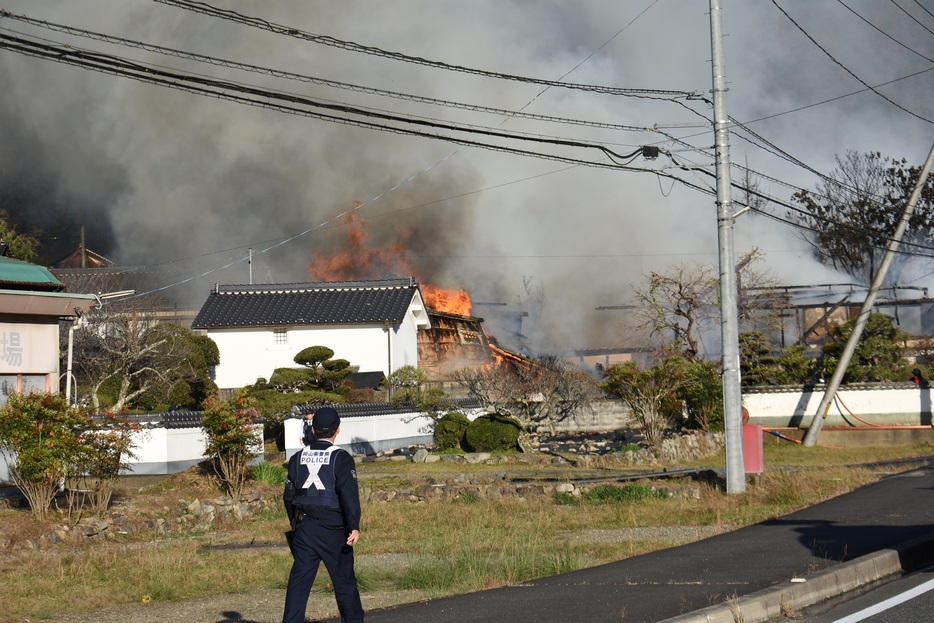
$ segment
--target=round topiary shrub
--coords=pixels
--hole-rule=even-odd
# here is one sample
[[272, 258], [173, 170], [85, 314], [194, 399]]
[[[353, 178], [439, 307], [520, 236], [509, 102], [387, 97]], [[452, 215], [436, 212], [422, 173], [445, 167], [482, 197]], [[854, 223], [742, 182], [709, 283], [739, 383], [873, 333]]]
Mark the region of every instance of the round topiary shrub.
[[475, 452], [511, 451], [518, 449], [518, 440], [521, 427], [519, 423], [513, 419], [495, 415], [487, 415], [476, 418], [467, 428], [465, 438], [468, 449]]
[[435, 442], [441, 450], [464, 448], [465, 433], [471, 421], [461, 413], [453, 412], [455, 413], [449, 413], [440, 418], [435, 425], [434, 436]]

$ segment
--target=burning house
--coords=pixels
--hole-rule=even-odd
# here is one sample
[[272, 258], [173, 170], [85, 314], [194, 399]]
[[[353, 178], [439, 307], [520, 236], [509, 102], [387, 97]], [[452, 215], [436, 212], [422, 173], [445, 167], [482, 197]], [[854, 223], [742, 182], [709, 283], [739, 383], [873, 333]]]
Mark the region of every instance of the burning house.
[[497, 365], [524, 365], [528, 362], [521, 356], [501, 348], [493, 337], [486, 333], [482, 325], [484, 319], [473, 316], [451, 313], [429, 308], [428, 313], [432, 326], [418, 333], [418, 367], [424, 369], [432, 378], [439, 379], [447, 378], [451, 373], [459, 368]]
[[[445, 379], [455, 370], [465, 367], [486, 366], [509, 362], [517, 364], [526, 360], [501, 347], [483, 328], [484, 319], [472, 315], [473, 304], [466, 290], [441, 288], [415, 277], [430, 321], [417, 332], [417, 364], [412, 364], [424, 370], [434, 379]], [[397, 272], [412, 275], [421, 273], [405, 261], [406, 250], [403, 244], [393, 244], [381, 249], [367, 246], [363, 222], [350, 213], [343, 221], [344, 238], [340, 249], [330, 253], [312, 252], [309, 264], [309, 277], [319, 281], [394, 278]], [[521, 313], [509, 318], [509, 336], [521, 335], [521, 318], [527, 314]], [[508, 313], [497, 309], [495, 315], [505, 317]]]

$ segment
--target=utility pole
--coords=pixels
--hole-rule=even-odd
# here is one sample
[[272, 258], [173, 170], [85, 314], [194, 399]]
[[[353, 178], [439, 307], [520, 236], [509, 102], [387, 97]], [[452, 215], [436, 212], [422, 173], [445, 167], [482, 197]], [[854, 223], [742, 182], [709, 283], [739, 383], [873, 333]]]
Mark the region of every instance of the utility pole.
[[879, 269], [874, 278], [857, 320], [819, 406], [811, 422], [803, 441], [804, 446], [814, 446], [830, 407], [851, 359], [875, 302], [876, 296], [886, 276], [926, 182], [934, 161], [934, 146], [932, 146], [907, 205], [893, 235]]
[[710, 17], [712, 64], [712, 90], [713, 98], [717, 189], [719, 262], [721, 308], [722, 371], [726, 456], [726, 489], [728, 494], [742, 494], [746, 489], [742, 441], [741, 373], [739, 355], [735, 256], [733, 236], [734, 215], [732, 208], [729, 147], [729, 120], [726, 104], [726, 86], [723, 44], [721, 0], [709, 0]]
[[249, 271], [249, 285], [253, 285], [253, 250], [251, 246], [249, 249], [249, 257], [248, 261]]

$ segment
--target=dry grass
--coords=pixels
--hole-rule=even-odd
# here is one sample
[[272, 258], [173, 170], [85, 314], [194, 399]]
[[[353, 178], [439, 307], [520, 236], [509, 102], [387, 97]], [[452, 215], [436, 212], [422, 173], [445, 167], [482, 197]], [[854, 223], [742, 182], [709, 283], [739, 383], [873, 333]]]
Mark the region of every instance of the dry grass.
[[[825, 469], [771, 470], [741, 496], [728, 496], [709, 484], [690, 484], [700, 489], [700, 500], [686, 497], [571, 506], [556, 505], [551, 498], [489, 499], [477, 496], [415, 503], [400, 501], [366, 503], [363, 509], [362, 540], [356, 548], [362, 591], [397, 591], [412, 598], [410, 588], [420, 589], [420, 599], [472, 591], [617, 560], [673, 545], [669, 542], [627, 539], [616, 542], [594, 542], [575, 538], [585, 531], [660, 526], [711, 526], [725, 530], [779, 516], [879, 479], [880, 474], [867, 469], [839, 467], [843, 464], [931, 453], [927, 446], [830, 451], [770, 445], [766, 449], [766, 465], [823, 464]], [[92, 611], [107, 606], [140, 602], [146, 596], [153, 601], [174, 601], [221, 593], [240, 593], [284, 587], [291, 561], [287, 549], [243, 550], [206, 550], [200, 546], [224, 543], [280, 543], [288, 524], [281, 508], [244, 522], [219, 524], [204, 534], [135, 535], [104, 542], [64, 542], [38, 551], [21, 547], [27, 539], [37, 539], [66, 523], [64, 518], [40, 523], [24, 510], [0, 510], [0, 583], [4, 588], [3, 622], [40, 618], [63, 612]], [[143, 490], [119, 491], [116, 510], [130, 517], [163, 514], [168, 521], [179, 499], [210, 498], [221, 494], [196, 473], [184, 472]], [[450, 472], [450, 464], [419, 465], [392, 463], [393, 480], [420, 481], [419, 475], [438, 465], [437, 474]], [[385, 473], [386, 463], [360, 465], [360, 475]], [[488, 472], [487, 466], [456, 465], [456, 472]], [[325, 573], [315, 589], [324, 591]]]

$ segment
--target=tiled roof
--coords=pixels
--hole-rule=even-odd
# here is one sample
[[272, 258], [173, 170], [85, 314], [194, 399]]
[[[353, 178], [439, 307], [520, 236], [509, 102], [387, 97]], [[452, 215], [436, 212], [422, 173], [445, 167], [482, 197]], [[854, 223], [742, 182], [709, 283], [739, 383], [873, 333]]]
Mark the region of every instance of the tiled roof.
[[191, 328], [199, 329], [286, 325], [398, 323], [403, 320], [418, 286], [412, 279], [388, 279], [372, 281], [217, 286], [202, 307]]
[[352, 383], [355, 388], [368, 388], [377, 389], [385, 378], [385, 374], [381, 371], [370, 371], [366, 372], [360, 372], [352, 373], [345, 378], [344, 380]]
[[64, 290], [64, 284], [57, 279], [45, 267], [6, 257], [0, 257], [0, 289], [32, 290], [43, 291], [55, 291], [59, 292]]
[[[412, 403], [352, 403], [350, 404], [332, 404], [326, 405], [334, 408], [342, 418], [347, 418], [412, 413], [421, 411]], [[293, 406], [289, 417], [301, 419], [308, 415], [325, 405], [306, 405]], [[469, 398], [455, 400], [460, 409], [477, 409], [482, 406], [477, 400]]]

